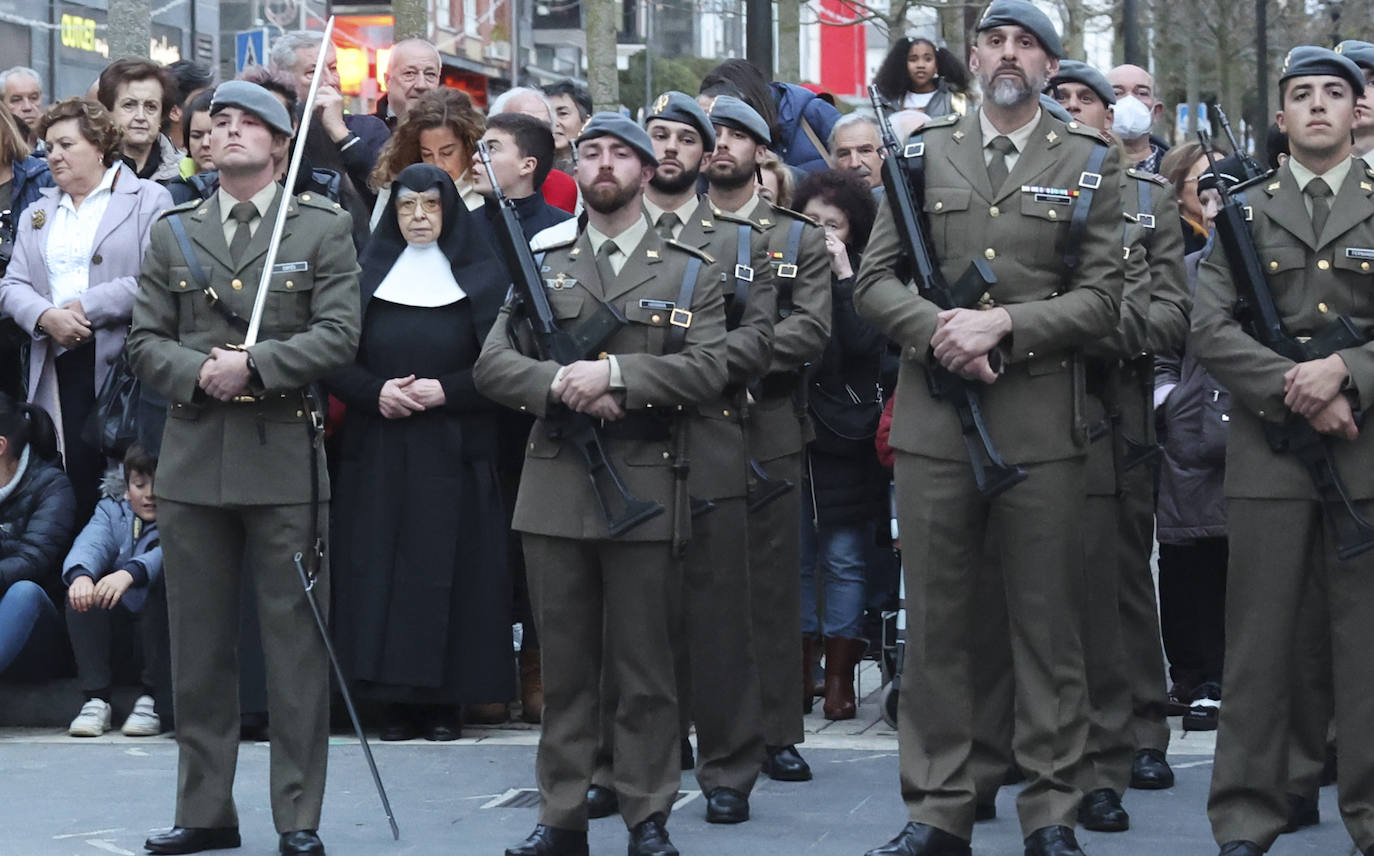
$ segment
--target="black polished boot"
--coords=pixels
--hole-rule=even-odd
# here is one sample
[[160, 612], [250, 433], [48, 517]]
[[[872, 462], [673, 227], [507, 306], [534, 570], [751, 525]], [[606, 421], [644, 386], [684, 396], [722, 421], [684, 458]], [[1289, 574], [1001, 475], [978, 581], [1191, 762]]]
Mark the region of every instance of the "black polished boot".
[[1164, 752], [1156, 749], [1142, 749], [1137, 752], [1133, 760], [1130, 782], [1130, 788], [1147, 790], [1166, 789], [1173, 787], [1175, 779], [1174, 774], [1168, 763]]
[[734, 824], [747, 821], [750, 815], [749, 802], [746, 795], [732, 788], [720, 787], [713, 789], [706, 794], [707, 800], [706, 820], [710, 823], [723, 824]]
[[174, 827], [164, 832], [151, 835], [146, 839], [144, 846], [146, 851], [155, 854], [191, 854], [207, 850], [237, 848], [241, 846], [241, 839], [237, 827], [198, 828], [188, 827]]
[[631, 829], [627, 852], [629, 856], [679, 856], [679, 851], [671, 842], [664, 826], [665, 818], [659, 814], [654, 814]]
[[1078, 823], [1088, 830], [1107, 832], [1119, 832], [1129, 830], [1129, 816], [1122, 805], [1120, 796], [1111, 788], [1100, 788], [1087, 793], [1081, 800], [1077, 817]]
[[787, 746], [781, 747], [767, 746], [766, 755], [761, 769], [764, 774], [777, 781], [786, 781], [793, 782], [808, 781], [812, 779], [812, 771], [807, 763], [798, 752], [795, 746]]
[[1049, 826], [1037, 830], [1025, 839], [1025, 856], [1085, 856], [1077, 842], [1072, 829], [1064, 826]]
[[281, 834], [279, 842], [279, 853], [283, 856], [324, 856], [325, 849], [320, 838], [315, 830], [296, 830], [287, 832]]
[[909, 822], [897, 836], [886, 844], [868, 851], [864, 856], [971, 856], [970, 842], [939, 829], [925, 824]]
[[611, 816], [619, 811], [618, 796], [613, 789], [598, 785], [592, 785], [588, 787], [586, 799], [588, 817], [593, 820]]
[[587, 834], [585, 830], [567, 830], [539, 824], [529, 836], [519, 844], [505, 850], [505, 856], [588, 856]]

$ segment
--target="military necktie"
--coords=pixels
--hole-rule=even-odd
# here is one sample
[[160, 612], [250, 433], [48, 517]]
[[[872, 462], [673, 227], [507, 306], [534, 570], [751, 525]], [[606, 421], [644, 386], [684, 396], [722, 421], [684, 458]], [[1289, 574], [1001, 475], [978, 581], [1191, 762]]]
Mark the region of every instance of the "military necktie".
[[659, 236], [665, 241], [674, 239], [674, 228], [681, 222], [679, 216], [673, 212], [666, 212], [658, 219], [656, 230]]
[[1330, 213], [1330, 199], [1332, 191], [1329, 185], [1321, 178], [1315, 178], [1308, 183], [1304, 191], [1311, 200], [1312, 210], [1312, 222], [1316, 240], [1320, 244], [1322, 233]]
[[988, 164], [988, 173], [992, 189], [995, 194], [1005, 182], [1009, 174], [1006, 158], [1007, 155], [1016, 151], [1016, 147], [1009, 137], [1002, 135], [995, 137], [986, 145], [993, 150], [993, 155]]
[[236, 230], [229, 248], [232, 261], [236, 265], [240, 264], [242, 258], [246, 252], [251, 241], [252, 235], [249, 224], [257, 214], [257, 208], [250, 202], [239, 202], [230, 209], [230, 217], [238, 223]]
[[601, 245], [596, 254], [596, 263], [603, 287], [608, 289], [615, 279], [615, 273], [611, 261], [611, 256], [620, 249], [613, 240], [606, 240]]

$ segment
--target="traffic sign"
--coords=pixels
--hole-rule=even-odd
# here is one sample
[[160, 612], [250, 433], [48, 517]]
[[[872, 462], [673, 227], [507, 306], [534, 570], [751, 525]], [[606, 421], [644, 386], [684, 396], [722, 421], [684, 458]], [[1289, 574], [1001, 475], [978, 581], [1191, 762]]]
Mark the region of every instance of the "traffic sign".
[[242, 72], [247, 65], [266, 65], [268, 60], [267, 53], [269, 42], [266, 28], [261, 28], [239, 32], [236, 36], [235, 67], [237, 72]]

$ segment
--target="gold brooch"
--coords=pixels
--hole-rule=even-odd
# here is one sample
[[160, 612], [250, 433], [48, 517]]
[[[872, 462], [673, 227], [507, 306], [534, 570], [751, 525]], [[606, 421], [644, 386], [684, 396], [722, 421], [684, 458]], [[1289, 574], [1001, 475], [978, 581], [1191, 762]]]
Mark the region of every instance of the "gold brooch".
[[33, 212], [32, 219], [32, 224], [34, 229], [40, 229], [46, 224], [46, 213], [42, 210], [37, 210]]

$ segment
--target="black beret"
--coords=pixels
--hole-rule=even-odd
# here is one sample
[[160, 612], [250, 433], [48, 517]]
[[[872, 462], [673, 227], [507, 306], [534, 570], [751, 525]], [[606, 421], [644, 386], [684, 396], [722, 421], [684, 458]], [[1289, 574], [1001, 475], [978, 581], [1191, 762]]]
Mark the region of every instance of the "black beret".
[[1365, 86], [1364, 74], [1361, 68], [1350, 58], [1327, 48], [1309, 45], [1301, 45], [1290, 50], [1284, 62], [1279, 80], [1280, 85], [1287, 80], [1298, 77], [1325, 75], [1341, 77], [1350, 83], [1357, 97], [1363, 94]]
[[1345, 40], [1336, 46], [1335, 51], [1340, 54], [1349, 58], [1364, 69], [1374, 70], [1374, 44], [1366, 41], [1354, 40]]
[[1209, 166], [1207, 170], [1200, 174], [1197, 181], [1197, 188], [1199, 192], [1216, 188], [1219, 184], [1228, 189], [1240, 184], [1244, 179], [1246, 172], [1244, 162], [1239, 155], [1234, 154], [1218, 159]]
[[658, 163], [651, 141], [646, 131], [633, 121], [627, 117], [615, 112], [603, 111], [593, 115], [584, 126], [575, 143], [606, 136], [614, 136], [636, 151], [646, 165], [657, 167]]
[[727, 95], [721, 95], [714, 98], [706, 111], [714, 125], [721, 125], [748, 133], [765, 146], [771, 144], [771, 135], [767, 123], [759, 113], [741, 99]]
[[1060, 62], [1059, 71], [1048, 80], [1051, 87], [1066, 82], [1074, 82], [1087, 86], [1107, 105], [1114, 105], [1116, 101], [1114, 89], [1101, 72], [1084, 62], [1066, 59]]
[[1045, 13], [1028, 0], [992, 0], [985, 10], [976, 28], [977, 32], [1004, 26], [1019, 26], [1035, 35], [1047, 53], [1057, 58], [1061, 58], [1066, 54], [1053, 24]]
[[711, 120], [693, 97], [679, 91], [669, 91], [660, 95], [653, 104], [644, 121], [646, 129], [651, 120], [658, 119], [692, 125], [703, 135], [704, 148], [708, 151], [715, 147], [715, 131]]

